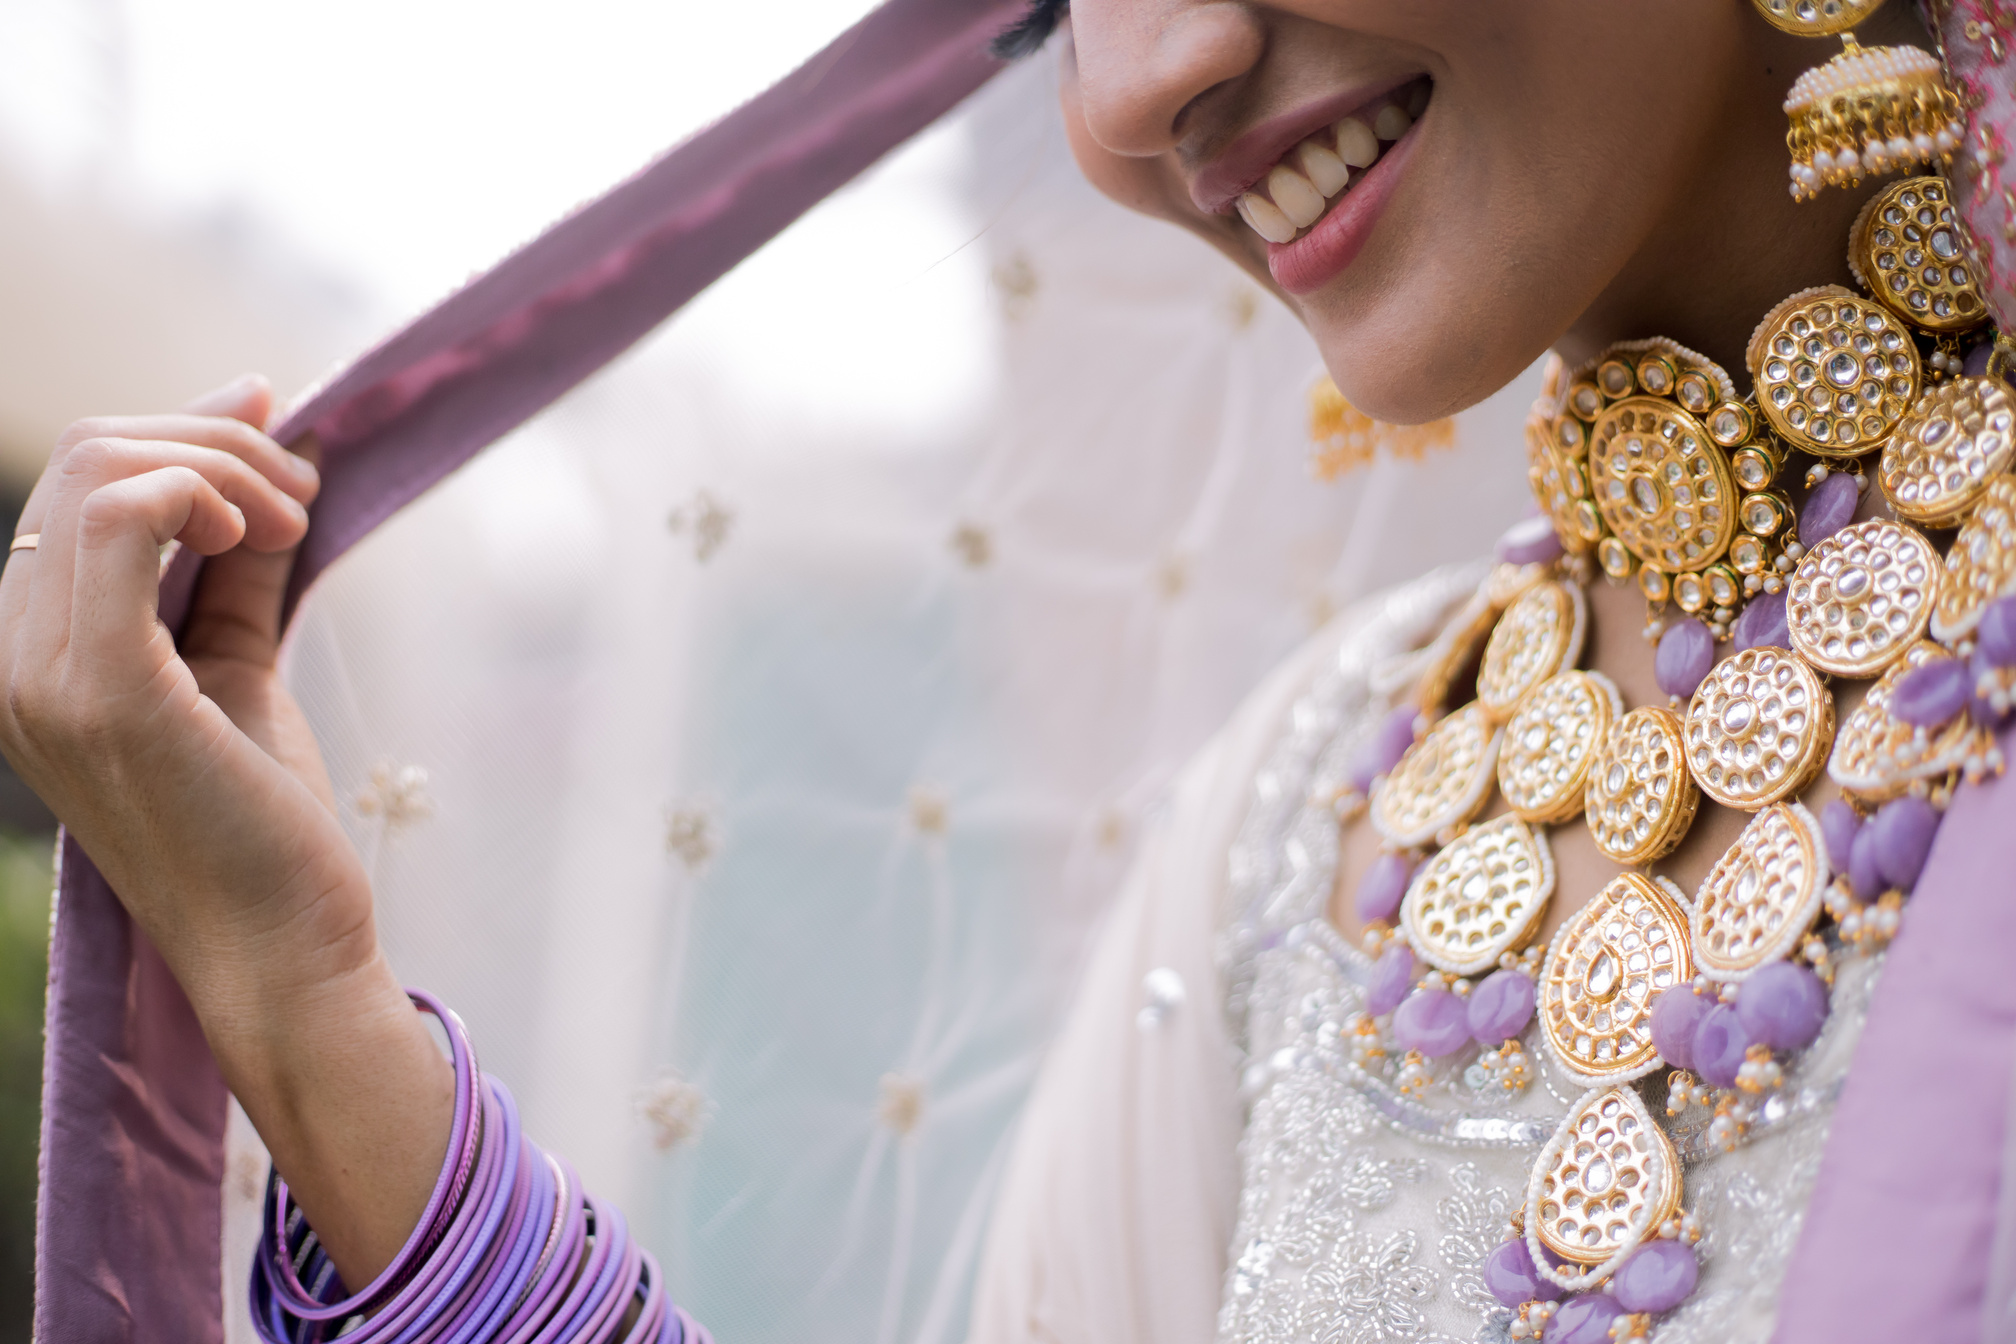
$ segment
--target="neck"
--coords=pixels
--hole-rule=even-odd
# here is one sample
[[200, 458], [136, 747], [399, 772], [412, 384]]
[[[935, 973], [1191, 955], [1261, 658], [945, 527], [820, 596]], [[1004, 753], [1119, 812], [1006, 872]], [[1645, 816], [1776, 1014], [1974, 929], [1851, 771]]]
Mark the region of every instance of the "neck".
[[[1857, 213], [1878, 182], [1850, 190], [1832, 189], [1805, 203], [1794, 202], [1787, 189], [1784, 94], [1800, 72], [1833, 56], [1839, 44], [1778, 34], [1759, 21], [1754, 41], [1730, 65], [1717, 116], [1701, 130], [1691, 170], [1679, 173], [1661, 225], [1555, 347], [1571, 367], [1580, 366], [1615, 341], [1663, 335], [1702, 352], [1747, 385], [1742, 353], [1756, 324], [1777, 301], [1802, 288], [1851, 282], [1844, 245]], [[1911, 6], [1892, 3], [1865, 25], [1861, 37], [1867, 45], [1931, 45]]]

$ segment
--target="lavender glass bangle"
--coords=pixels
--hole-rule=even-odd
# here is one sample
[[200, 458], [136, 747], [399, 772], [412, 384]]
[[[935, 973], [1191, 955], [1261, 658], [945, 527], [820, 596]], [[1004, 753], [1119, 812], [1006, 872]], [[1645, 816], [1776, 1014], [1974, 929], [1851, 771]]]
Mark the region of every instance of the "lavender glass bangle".
[[270, 1182], [268, 1241], [277, 1254], [273, 1257], [280, 1275], [279, 1289], [288, 1299], [290, 1313], [303, 1320], [341, 1319], [369, 1311], [404, 1285], [444, 1234], [450, 1211], [460, 1204], [480, 1149], [480, 1076], [464, 1027], [439, 1001], [422, 991], [407, 991], [417, 1008], [440, 1019], [449, 1039], [456, 1078], [456, 1098], [446, 1162], [418, 1222], [397, 1256], [365, 1290], [329, 1304], [301, 1283], [296, 1266], [300, 1248], [289, 1248], [284, 1238], [302, 1225], [286, 1212], [290, 1206], [286, 1183], [275, 1176]]
[[456, 1072], [456, 1107], [446, 1159], [427, 1206], [397, 1258], [361, 1293], [347, 1294], [318, 1240], [277, 1176], [270, 1176], [265, 1233], [251, 1273], [250, 1304], [255, 1328], [268, 1344], [315, 1344], [339, 1338], [353, 1344], [710, 1344], [707, 1334], [669, 1300], [658, 1264], [634, 1241], [620, 1212], [585, 1192], [573, 1171], [524, 1136], [517, 1106], [501, 1082], [480, 1073], [463, 1024], [431, 997], [412, 994], [417, 1009], [435, 1014], [446, 1027]]

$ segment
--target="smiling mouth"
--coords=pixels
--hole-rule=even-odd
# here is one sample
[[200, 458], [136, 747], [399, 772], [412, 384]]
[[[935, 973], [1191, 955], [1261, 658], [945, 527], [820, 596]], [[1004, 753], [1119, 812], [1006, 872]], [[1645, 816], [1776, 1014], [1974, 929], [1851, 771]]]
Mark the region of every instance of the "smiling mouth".
[[1421, 115], [1432, 97], [1433, 83], [1425, 76], [1303, 138], [1233, 203], [1238, 214], [1254, 232], [1273, 245], [1291, 243], [1320, 221]]

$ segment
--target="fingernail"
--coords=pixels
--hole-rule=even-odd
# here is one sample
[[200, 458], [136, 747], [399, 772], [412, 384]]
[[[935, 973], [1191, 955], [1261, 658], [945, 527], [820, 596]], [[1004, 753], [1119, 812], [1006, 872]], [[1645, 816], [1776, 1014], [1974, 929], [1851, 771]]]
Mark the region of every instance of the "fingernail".
[[319, 471], [311, 461], [289, 450], [286, 454], [290, 468], [298, 479], [305, 483], [314, 483], [319, 481]]

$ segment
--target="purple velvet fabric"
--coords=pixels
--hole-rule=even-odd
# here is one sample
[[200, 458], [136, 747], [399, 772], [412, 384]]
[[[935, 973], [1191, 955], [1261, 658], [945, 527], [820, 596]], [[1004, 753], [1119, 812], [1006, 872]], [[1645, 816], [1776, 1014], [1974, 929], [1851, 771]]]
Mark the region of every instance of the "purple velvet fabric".
[[[2009, 874], [2016, 869], [2016, 775], [1957, 790], [1892, 945], [1828, 1136], [1820, 1174], [1779, 1302], [1775, 1344], [1820, 1344], [1847, 1339], [1908, 1338], [1928, 1344], [1975, 1344], [1978, 1339], [1998, 1197], [2016, 1029], [2016, 978], [1995, 971], [2016, 947], [2016, 911]], [[1866, 1254], [1871, 1228], [1881, 1228], [1885, 1262], [1879, 1291], [1870, 1291]], [[2002, 734], [2003, 751], [2016, 751], [2016, 734]]]
[[[289, 590], [289, 611], [320, 571], [411, 499], [596, 371], [812, 206], [955, 105], [1000, 68], [985, 46], [1021, 8], [1019, 0], [889, 0], [788, 78], [563, 221], [370, 352], [291, 413], [275, 435], [291, 445], [312, 432], [322, 447], [323, 485]], [[223, 1337], [219, 1253], [226, 1091], [187, 1000], [81, 848], [64, 839], [48, 993], [37, 1253], [36, 1337], [48, 1341], [214, 1344]], [[185, 552], [164, 579], [160, 614], [172, 630], [185, 614], [200, 562]]]

